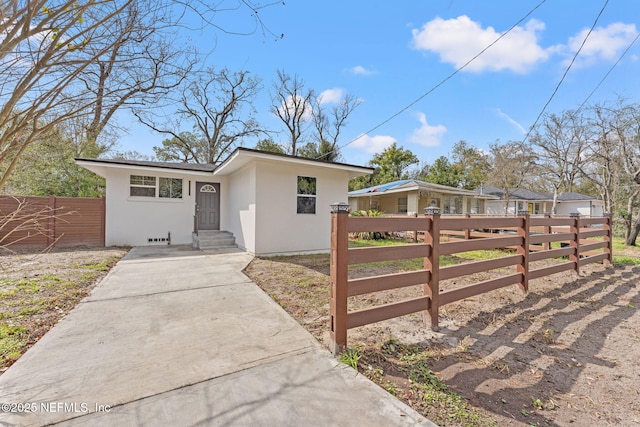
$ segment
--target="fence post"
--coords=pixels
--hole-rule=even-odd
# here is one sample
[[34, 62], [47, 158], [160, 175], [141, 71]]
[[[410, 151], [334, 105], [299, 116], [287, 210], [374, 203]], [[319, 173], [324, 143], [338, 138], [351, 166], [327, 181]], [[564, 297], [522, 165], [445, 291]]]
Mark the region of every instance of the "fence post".
[[428, 257], [424, 258], [424, 268], [430, 272], [429, 277], [429, 281], [424, 286], [424, 293], [431, 298], [431, 302], [430, 307], [425, 314], [425, 322], [429, 316], [432, 330], [437, 331], [439, 328], [438, 316], [439, 318], [439, 261], [440, 231], [440, 213], [425, 207], [425, 216], [430, 217], [431, 221], [431, 226], [429, 230], [425, 230], [425, 244], [430, 245], [431, 249]]
[[570, 228], [570, 232], [574, 234], [575, 239], [570, 242], [571, 247], [575, 250], [570, 256], [570, 261], [574, 263], [574, 270], [579, 276], [580, 272], [580, 268], [579, 264], [580, 256], [580, 214], [575, 212], [570, 214], [572, 221]]
[[612, 217], [611, 213], [605, 213], [604, 216], [608, 219], [603, 228], [608, 232], [604, 239], [607, 243], [607, 247], [605, 249], [605, 253], [607, 254], [607, 258], [605, 264], [612, 265]]
[[56, 229], [55, 225], [56, 219], [56, 196], [49, 196], [47, 204], [48, 211], [47, 232], [47, 247], [51, 247], [55, 243], [56, 239]]
[[[465, 227], [465, 240], [470, 240], [471, 238], [471, 230], [468, 226], [466, 229]], [[472, 216], [468, 213], [464, 216], [468, 219], [472, 218], [470, 217]], [[470, 221], [469, 222], [470, 224]]]
[[522, 220], [521, 225], [517, 231], [518, 236], [522, 237], [522, 245], [517, 248], [517, 254], [522, 255], [522, 263], [516, 266], [516, 271], [521, 274], [521, 281], [519, 285], [524, 292], [528, 292], [529, 267], [530, 221], [530, 215], [528, 211], [519, 211], [518, 213]]
[[330, 350], [336, 355], [346, 350], [347, 340], [347, 292], [348, 270], [348, 240], [347, 223], [349, 219], [349, 205], [345, 203], [336, 203], [331, 205], [331, 241], [330, 264], [331, 297], [330, 304]]
[[[552, 233], [552, 229], [551, 225], [545, 225], [544, 228], [544, 234], [550, 234]], [[551, 242], [545, 242], [543, 246], [545, 250], [550, 250], [551, 248]], [[550, 219], [551, 217], [551, 213], [549, 212], [545, 212], [544, 215], [545, 220]]]

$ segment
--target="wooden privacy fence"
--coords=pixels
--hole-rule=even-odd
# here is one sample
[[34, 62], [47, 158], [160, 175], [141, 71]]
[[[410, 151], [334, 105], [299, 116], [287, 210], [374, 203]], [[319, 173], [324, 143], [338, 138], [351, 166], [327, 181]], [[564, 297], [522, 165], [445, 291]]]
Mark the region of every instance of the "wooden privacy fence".
[[105, 198], [37, 197], [26, 197], [0, 196], [0, 247], [11, 248], [37, 248], [41, 249], [53, 246], [60, 247], [67, 247], [84, 245], [89, 246], [104, 246], [105, 224]]
[[[438, 326], [439, 308], [444, 305], [496, 289], [516, 284], [524, 291], [528, 290], [530, 280], [569, 270], [579, 273], [581, 267], [587, 264], [602, 261], [612, 263], [611, 216], [582, 218], [578, 215], [567, 217], [531, 217], [527, 214], [515, 217], [442, 217], [438, 214], [421, 217], [387, 218], [350, 217], [347, 210], [332, 213], [330, 270], [331, 284], [330, 325], [331, 345], [334, 354], [345, 350], [347, 342], [347, 330], [353, 328], [416, 312], [424, 312], [435, 330]], [[353, 279], [349, 279], [348, 265], [423, 257], [425, 266], [421, 270]], [[421, 284], [424, 292], [420, 297], [353, 311], [348, 311], [348, 297], [407, 287]], [[349, 248], [349, 234], [365, 232], [398, 232], [407, 230], [424, 236], [424, 242], [403, 245]], [[440, 267], [440, 256], [472, 251], [508, 248], [503, 257]], [[443, 291], [440, 288], [440, 281], [513, 266], [512, 272], [487, 280]], [[550, 265], [534, 268], [532, 262], [561, 257], [567, 258]], [[470, 230], [493, 230], [482, 238], [470, 239]], [[441, 241], [441, 236], [460, 234], [468, 239]]]

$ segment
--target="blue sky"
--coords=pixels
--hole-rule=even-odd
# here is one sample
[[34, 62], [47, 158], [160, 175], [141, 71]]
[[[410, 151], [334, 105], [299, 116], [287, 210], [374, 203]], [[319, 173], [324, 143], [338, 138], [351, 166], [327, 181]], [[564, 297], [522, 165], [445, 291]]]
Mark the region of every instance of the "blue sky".
[[[219, 31], [190, 34], [202, 51], [209, 51], [208, 64], [233, 70], [247, 70], [263, 79], [263, 89], [254, 104], [258, 112], [257, 119], [268, 129], [283, 130], [283, 124], [269, 112], [271, 87], [278, 69], [299, 77], [317, 93], [325, 92], [326, 101], [350, 92], [363, 102], [352, 114], [340, 140], [344, 162], [365, 165], [374, 154], [394, 142], [415, 153], [421, 161], [432, 163], [439, 155], [447, 155], [456, 142], [463, 140], [484, 150], [495, 141], [521, 140], [548, 100], [606, 0], [547, 0], [508, 34], [458, 73], [413, 105], [407, 107], [476, 55], [535, 8], [542, 0], [405, 0], [397, 2], [327, 0], [320, 2], [292, 0], [260, 10], [261, 17], [270, 30], [285, 37], [276, 41], [273, 36], [259, 31], [247, 36], [230, 35]], [[546, 111], [555, 114], [581, 105], [636, 37], [640, 28], [640, 0], [610, 0], [593, 31]], [[640, 102], [640, 44], [638, 40], [589, 100], [595, 102], [611, 101], [621, 94], [633, 102]], [[164, 137], [122, 118], [120, 124], [130, 128], [130, 133], [120, 139], [120, 150], [136, 150], [149, 156]], [[250, 32], [254, 24], [246, 12], [231, 11], [217, 14], [216, 23], [232, 32]], [[402, 113], [383, 125], [379, 125], [404, 109]], [[246, 141], [244, 146], [253, 147], [256, 141]]]

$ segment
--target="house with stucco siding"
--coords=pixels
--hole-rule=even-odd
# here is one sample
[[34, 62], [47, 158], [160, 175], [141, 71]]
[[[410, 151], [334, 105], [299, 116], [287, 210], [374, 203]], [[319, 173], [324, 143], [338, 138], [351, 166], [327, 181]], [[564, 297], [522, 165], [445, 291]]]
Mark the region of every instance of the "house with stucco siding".
[[327, 162], [243, 148], [238, 148], [218, 165], [99, 159], [76, 159], [76, 163], [106, 179], [106, 201], [105, 242], [106, 246], [125, 245], [191, 244], [203, 248], [234, 245], [253, 254], [264, 255], [294, 253], [328, 252], [330, 248], [330, 204], [347, 201], [348, 183], [352, 178], [372, 173], [371, 168], [340, 163]]

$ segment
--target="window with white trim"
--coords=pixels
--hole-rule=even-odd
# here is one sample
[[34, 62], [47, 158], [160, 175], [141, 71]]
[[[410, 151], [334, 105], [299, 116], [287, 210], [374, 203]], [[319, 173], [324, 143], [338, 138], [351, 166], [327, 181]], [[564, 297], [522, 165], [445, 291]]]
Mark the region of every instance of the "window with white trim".
[[159, 177], [159, 197], [163, 198], [182, 199], [182, 192], [183, 180], [178, 178], [169, 178]]
[[172, 178], [137, 175], [130, 175], [130, 197], [139, 197], [171, 199], [182, 199], [183, 189], [183, 179], [179, 178]]
[[316, 214], [316, 177], [297, 176], [297, 214]]
[[130, 196], [135, 197], [156, 197], [156, 177], [154, 176], [130, 175]]

